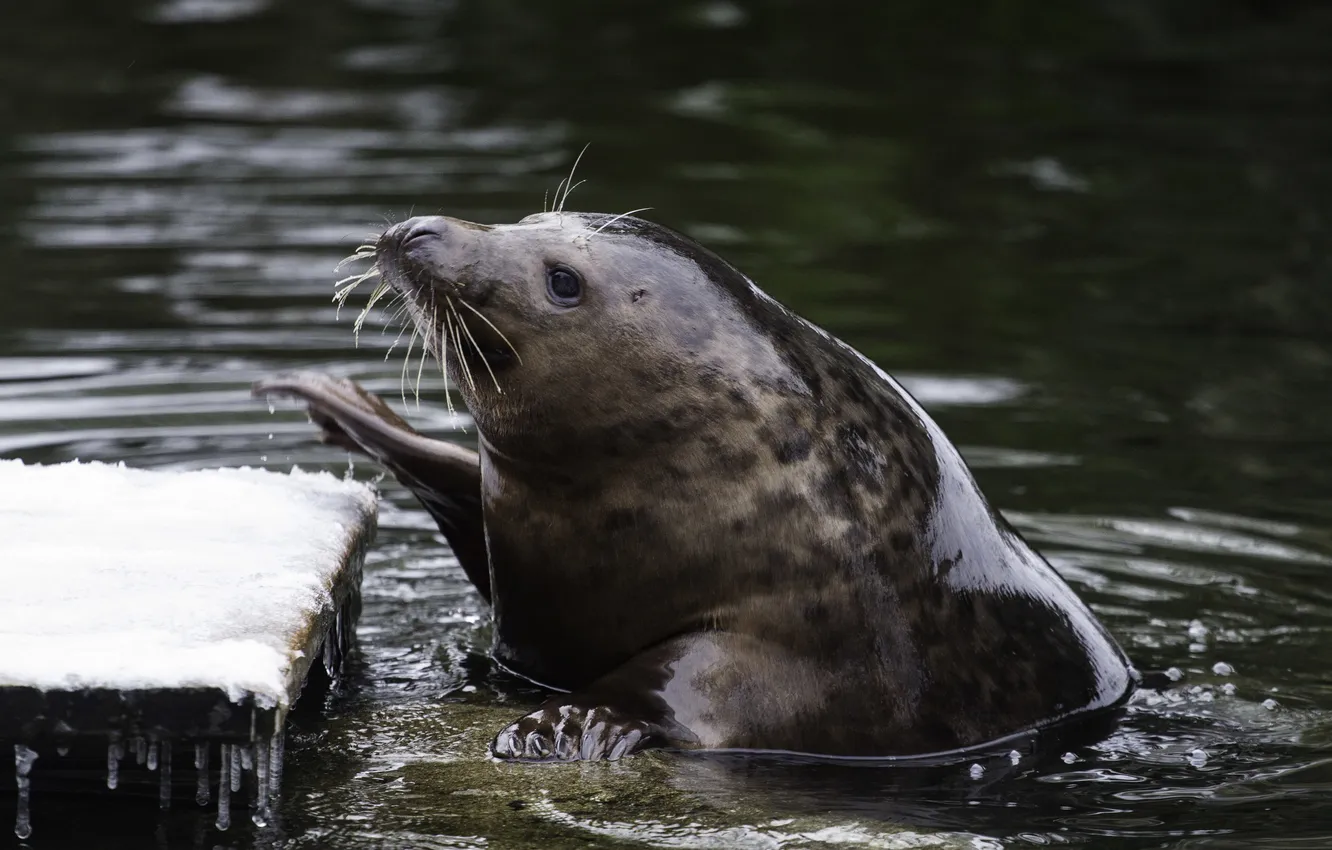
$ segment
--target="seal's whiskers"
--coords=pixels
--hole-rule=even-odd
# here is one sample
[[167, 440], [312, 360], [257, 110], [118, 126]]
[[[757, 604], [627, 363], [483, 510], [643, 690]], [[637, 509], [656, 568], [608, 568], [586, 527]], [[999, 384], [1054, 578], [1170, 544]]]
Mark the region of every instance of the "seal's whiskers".
[[435, 352], [436, 360], [440, 367], [445, 387], [445, 397], [447, 410], [451, 417], [455, 414], [447, 370], [447, 336], [444, 326], [439, 322], [438, 307], [438, 302], [431, 298], [431, 321], [427, 332], [428, 336], [432, 331], [436, 334], [435, 341]]
[[[344, 305], [352, 290], [365, 280], [375, 275], [367, 274], [337, 282], [342, 287], [336, 290], [333, 299], [338, 305], [339, 309]], [[345, 281], [351, 281], [344, 284]]]
[[[390, 305], [397, 304], [401, 305], [395, 313], [389, 317], [381, 330], [381, 334], [385, 333], [394, 323], [399, 322], [410, 309], [410, 305], [405, 296], [398, 294]], [[399, 343], [402, 336], [414, 323], [409, 317], [407, 321], [401, 323], [398, 332], [385, 355], [385, 362], [387, 362], [392, 353]]]
[[[579, 163], [582, 157], [590, 145], [590, 141], [584, 147], [576, 158], [572, 166], [568, 177], [561, 181], [556, 190], [556, 206], [554, 211], [558, 213], [563, 213], [565, 204], [570, 193], [585, 180], [576, 184], [572, 181]], [[565, 189], [561, 197], [561, 189]]]
[[408, 302], [406, 298], [399, 296], [394, 303], [391, 303], [385, 307], [383, 311], [387, 318], [386, 325], [399, 322], [405, 319], [410, 321], [410, 310], [411, 306]]
[[429, 340], [429, 333], [428, 330], [422, 341], [422, 350], [418, 366], [415, 387], [415, 397], [418, 411], [420, 406], [419, 396], [420, 394], [420, 386], [426, 360], [430, 353]]
[[558, 212], [563, 212], [563, 208], [569, 194], [579, 186], [586, 182], [586, 180], [580, 180], [576, 183], [573, 183], [567, 187], [560, 205]]
[[[353, 274], [342, 278], [335, 283], [335, 299], [338, 303], [339, 312], [350, 292], [363, 282], [379, 274], [378, 264], [373, 262], [369, 269], [359, 274]], [[334, 268], [335, 273], [340, 272], [347, 264], [365, 259], [373, 259], [376, 254], [376, 246], [372, 241], [360, 245], [349, 255], [338, 261]], [[372, 234], [369, 238], [374, 241], [378, 237]]]
[[446, 318], [451, 328], [458, 355], [457, 360], [469, 385], [475, 393], [476, 385], [466, 358], [462, 355], [461, 346], [461, 339], [457, 328], [453, 323], [455, 318], [461, 321], [450, 299], [445, 302], [448, 312]]
[[[367, 270], [336, 280], [334, 298], [339, 313], [355, 289], [368, 280], [377, 280], [368, 300], [357, 315], [353, 327], [355, 344], [359, 347], [359, 336], [373, 309], [391, 294], [383, 309], [386, 319], [380, 334], [401, 321], [401, 327], [385, 354], [386, 362], [394, 354], [404, 333], [410, 333], [400, 375], [400, 394], [405, 406], [407, 402], [406, 388], [411, 383], [417, 410], [420, 406], [420, 390], [426, 360], [433, 352], [445, 383], [446, 402], [451, 416], [455, 411], [449, 390], [448, 347], [452, 340], [459, 367], [467, 384], [475, 391], [476, 383], [469, 363], [462, 353], [461, 342], [464, 337], [480, 357], [497, 391], [503, 393], [495, 372], [459, 311], [454, 300], [444, 295], [442, 306], [435, 296], [430, 298], [428, 317], [424, 304], [418, 310], [410, 297], [398, 291], [384, 278], [378, 263], [374, 262]], [[573, 183], [573, 176], [587, 145], [574, 162], [569, 175], [556, 189], [553, 208], [562, 211], [569, 194], [579, 183]], [[338, 272], [348, 263], [377, 257], [377, 248], [375, 235], [334, 267]], [[495, 324], [469, 303], [462, 301], [463, 306], [488, 325], [521, 364], [521, 358], [512, 342]], [[414, 382], [409, 377], [410, 364], [418, 335], [421, 339], [422, 348]]]
[[633, 214], [650, 210], [654, 208], [646, 207], [632, 210], [622, 213], [610, 219], [602, 224], [593, 234], [593, 236], [600, 234], [604, 229], [619, 220]]
[[455, 316], [471, 344], [476, 351], [480, 360], [486, 368], [498, 393], [502, 394], [503, 391], [491, 366], [461, 315], [455, 312]]
[[378, 275], [380, 270], [376, 264], [362, 274], [349, 276], [340, 280], [335, 283], [335, 293], [333, 299], [337, 304], [336, 316], [340, 315], [340, 311], [352, 291], [361, 283]]
[[382, 279], [372, 292], [370, 298], [355, 322], [353, 327], [355, 343], [359, 345], [359, 333], [366, 319], [369, 315], [375, 304], [385, 295], [389, 293], [392, 289], [388, 282]]
[[[418, 334], [418, 330], [416, 323], [412, 323], [412, 331], [404, 358], [400, 380], [400, 394], [405, 408], [407, 404], [405, 389], [408, 382], [407, 376], [414, 344]], [[417, 396], [417, 404], [419, 410], [419, 393]]]
[[[413, 324], [409, 322], [403, 324], [400, 328], [398, 333], [386, 352], [384, 359], [386, 363], [400, 342], [402, 336]], [[388, 325], [384, 327], [387, 329]]]
[[334, 267], [334, 272], [339, 272], [346, 264], [363, 259], [367, 259], [375, 256], [375, 247], [372, 245], [361, 245], [350, 255], [340, 260]]
[[404, 318], [410, 311], [411, 306], [406, 297], [398, 292], [391, 301], [382, 309], [386, 317], [386, 321], [381, 331], [381, 336], [390, 327]]
[[515, 347], [505, 335], [487, 318], [474, 307], [466, 301], [461, 301], [462, 305], [470, 310], [489, 326], [503, 341], [508, 347], [520, 364], [522, 363], [522, 359]]

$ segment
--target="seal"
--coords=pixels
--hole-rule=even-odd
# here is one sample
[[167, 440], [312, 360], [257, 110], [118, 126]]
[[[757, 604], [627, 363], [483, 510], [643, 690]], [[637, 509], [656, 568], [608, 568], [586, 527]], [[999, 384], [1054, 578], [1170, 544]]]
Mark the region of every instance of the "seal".
[[674, 230], [635, 217], [553, 212], [494, 227], [440, 216], [411, 218], [387, 229], [374, 245], [375, 271], [404, 298], [414, 323], [461, 393], [476, 423], [479, 451], [424, 437], [355, 383], [314, 372], [277, 376], [256, 383], [255, 394], [302, 399], [325, 441], [363, 453], [393, 472], [430, 512], [493, 614], [495, 660], [511, 671], [560, 693], [498, 734], [491, 746], [496, 757], [524, 759], [612, 759], [652, 746], [786, 751], [831, 756], [917, 757], [956, 753], [1115, 710], [1140, 678], [1112, 637], [1057, 573], [989, 506], [953, 444], [898, 383], [857, 351], [782, 306], [718, 256]]

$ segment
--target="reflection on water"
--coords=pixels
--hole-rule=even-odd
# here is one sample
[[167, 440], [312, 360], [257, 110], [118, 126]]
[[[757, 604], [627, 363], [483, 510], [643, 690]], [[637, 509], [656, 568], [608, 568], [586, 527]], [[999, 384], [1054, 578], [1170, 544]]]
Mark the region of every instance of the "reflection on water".
[[[260, 835], [241, 825], [222, 835], [181, 804], [166, 818], [124, 796], [75, 804], [45, 793], [35, 770], [35, 837], [44, 846], [85, 846], [74, 812], [95, 813], [108, 846], [458, 847], [463, 846], [988, 846], [1005, 843], [1215, 847], [1321, 845], [1332, 839], [1329, 750], [1332, 523], [1332, 267], [1327, 150], [1332, 150], [1332, 13], [1320, 2], [1262, 3], [997, 3], [789, 4], [758, 0], [639, 5], [361, 0], [336, 5], [262, 0], [164, 0], [136, 5], [67, 0], [9, 9], [0, 66], [0, 292], [0, 455], [50, 463], [79, 457], [183, 469], [223, 464], [347, 468], [346, 456], [313, 443], [304, 417], [250, 400], [248, 383], [277, 369], [316, 366], [355, 377], [402, 406], [404, 366], [395, 328], [377, 315], [353, 349], [348, 315], [335, 316], [332, 266], [364, 236], [413, 211], [509, 222], [537, 210], [586, 142], [575, 206], [615, 212], [641, 206], [719, 249], [776, 296], [851, 342], [903, 379], [960, 446], [989, 496], [1092, 604], [1142, 669], [1159, 672], [1098, 745], [990, 756], [927, 769], [657, 753], [616, 765], [512, 768], [482, 759], [488, 736], [541, 697], [487, 663], [487, 614], [428, 518], [393, 480], [384, 480], [383, 534], [367, 571], [359, 656], [351, 684], [301, 717], [292, 737], [281, 827]], [[425, 430], [471, 442], [467, 416], [450, 416], [440, 378], [428, 370], [410, 416]]]

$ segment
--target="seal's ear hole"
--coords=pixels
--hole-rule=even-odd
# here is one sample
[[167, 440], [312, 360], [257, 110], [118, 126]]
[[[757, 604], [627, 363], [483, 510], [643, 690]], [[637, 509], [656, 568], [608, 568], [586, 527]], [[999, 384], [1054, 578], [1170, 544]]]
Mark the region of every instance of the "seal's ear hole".
[[642, 297], [646, 295], [647, 289], [638, 289], [633, 293], [632, 298], [632, 302], [638, 302]]
[[583, 282], [580, 275], [570, 267], [563, 265], [556, 265], [547, 269], [546, 278], [548, 296], [552, 302], [561, 307], [574, 307], [580, 302], [583, 288]]

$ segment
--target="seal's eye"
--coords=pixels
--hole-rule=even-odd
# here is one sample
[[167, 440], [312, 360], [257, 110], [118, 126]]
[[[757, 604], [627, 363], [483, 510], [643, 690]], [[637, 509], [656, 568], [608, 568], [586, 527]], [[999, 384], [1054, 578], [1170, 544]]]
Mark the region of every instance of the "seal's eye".
[[556, 304], [563, 307], [569, 307], [576, 306], [581, 299], [582, 289], [582, 282], [576, 271], [564, 266], [554, 266], [547, 271], [547, 288], [550, 299]]

